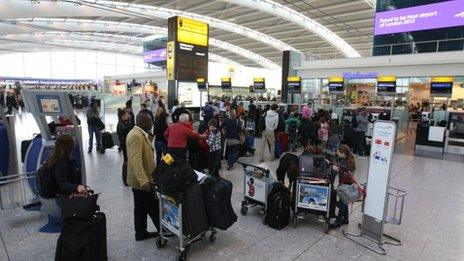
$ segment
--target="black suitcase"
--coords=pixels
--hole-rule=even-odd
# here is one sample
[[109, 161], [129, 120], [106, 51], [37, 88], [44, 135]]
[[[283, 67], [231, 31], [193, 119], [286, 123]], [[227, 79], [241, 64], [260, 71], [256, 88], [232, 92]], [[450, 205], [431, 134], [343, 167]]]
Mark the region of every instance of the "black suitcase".
[[276, 182], [274, 184], [270, 194], [268, 196], [268, 200], [267, 211], [265, 219], [265, 222], [269, 227], [280, 230], [288, 225], [290, 220], [291, 196], [290, 190], [280, 183]]
[[103, 132], [102, 135], [102, 144], [103, 148], [108, 149], [113, 147], [114, 145], [113, 139], [111, 133], [107, 132]]
[[227, 230], [231, 226], [237, 221], [237, 216], [234, 211], [231, 202], [231, 198], [233, 186], [232, 182], [225, 179], [208, 178], [203, 185], [203, 189], [205, 205], [208, 218], [209, 225], [216, 228], [223, 230]]
[[55, 261], [80, 261], [84, 260], [89, 261], [104, 261], [108, 259], [107, 252], [106, 218], [105, 214], [101, 212], [97, 212], [90, 220], [76, 219], [69, 219], [64, 221], [63, 229], [58, 240], [55, 256]]
[[183, 202], [183, 229], [184, 235], [189, 236], [192, 238], [208, 230], [209, 226], [204, 203], [202, 189], [198, 182], [196, 182], [188, 186], [184, 193]]

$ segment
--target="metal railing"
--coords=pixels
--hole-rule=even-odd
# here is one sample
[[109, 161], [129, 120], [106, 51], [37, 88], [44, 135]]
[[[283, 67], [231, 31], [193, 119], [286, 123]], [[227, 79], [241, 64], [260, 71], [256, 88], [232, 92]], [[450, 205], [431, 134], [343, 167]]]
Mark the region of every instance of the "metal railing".
[[35, 172], [29, 172], [25, 173], [5, 176], [0, 178], [0, 210], [13, 209], [23, 207], [29, 204], [34, 204], [40, 201], [38, 198], [31, 190], [29, 185], [29, 181], [35, 178]]

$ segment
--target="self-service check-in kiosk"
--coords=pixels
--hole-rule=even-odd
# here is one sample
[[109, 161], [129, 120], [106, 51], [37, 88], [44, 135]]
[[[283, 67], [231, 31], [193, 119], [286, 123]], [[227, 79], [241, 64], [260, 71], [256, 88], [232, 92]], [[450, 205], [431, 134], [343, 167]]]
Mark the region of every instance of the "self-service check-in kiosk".
[[[35, 173], [43, 163], [47, 161], [54, 151], [55, 142], [56, 138], [62, 133], [68, 133], [75, 137], [74, 148], [71, 156], [75, 161], [79, 169], [82, 176], [82, 184], [86, 184], [85, 162], [84, 159], [82, 139], [82, 131], [78, 123], [67, 92], [63, 91], [23, 90], [21, 92], [27, 111], [32, 113], [41, 133], [35, 137], [30, 144], [27, 150], [24, 163], [25, 172], [30, 173]], [[49, 223], [60, 218], [59, 208], [56, 207], [56, 201], [53, 199], [43, 199], [39, 197], [37, 180], [34, 178], [28, 180], [31, 191], [38, 197], [42, 205], [41, 211], [46, 212], [49, 216]], [[71, 119], [72, 125], [58, 127], [52, 132], [48, 121], [52, 120], [56, 122], [59, 116]]]

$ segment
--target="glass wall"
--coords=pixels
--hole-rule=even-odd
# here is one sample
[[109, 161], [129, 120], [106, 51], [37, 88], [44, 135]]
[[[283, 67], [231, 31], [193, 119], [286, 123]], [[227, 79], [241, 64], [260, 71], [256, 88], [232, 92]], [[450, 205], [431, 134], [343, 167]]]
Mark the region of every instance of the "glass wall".
[[[379, 35], [374, 36], [373, 56], [384, 55], [405, 54], [433, 52], [464, 50], [464, 26], [455, 26], [446, 28], [434, 29]], [[377, 0], [376, 11], [381, 12], [432, 4], [448, 1], [449, 0]]]
[[0, 55], [0, 76], [9, 77], [22, 77], [56, 79], [85, 79], [102, 80], [103, 76], [141, 73], [145, 71], [145, 65], [142, 57], [134, 55], [116, 54], [112, 53], [83, 51], [56, 51], [52, 52], [18, 53]]

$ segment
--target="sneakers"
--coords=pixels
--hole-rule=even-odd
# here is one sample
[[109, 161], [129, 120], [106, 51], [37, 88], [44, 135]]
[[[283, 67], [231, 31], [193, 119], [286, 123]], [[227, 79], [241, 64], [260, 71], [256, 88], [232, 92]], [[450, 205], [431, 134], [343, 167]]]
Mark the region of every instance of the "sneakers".
[[135, 241], [140, 241], [151, 238], [154, 238], [158, 236], [158, 233], [156, 232], [146, 232], [145, 234], [139, 235], [136, 234], [135, 237]]

